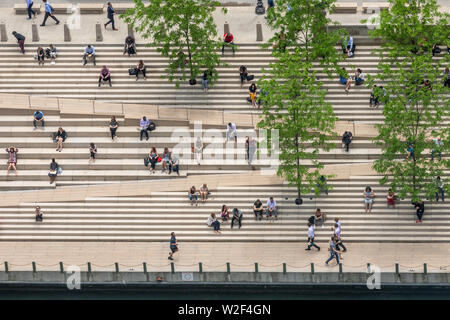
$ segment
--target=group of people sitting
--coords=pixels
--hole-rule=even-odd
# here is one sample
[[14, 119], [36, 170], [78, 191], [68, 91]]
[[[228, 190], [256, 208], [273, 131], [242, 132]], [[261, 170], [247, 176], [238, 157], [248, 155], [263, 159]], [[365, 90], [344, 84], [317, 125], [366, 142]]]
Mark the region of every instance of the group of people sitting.
[[[237, 223], [239, 228], [239, 230], [242, 226], [242, 222], [243, 214], [241, 210], [237, 208], [232, 209], [231, 218], [231, 229], [233, 229], [235, 223]], [[214, 231], [217, 235], [221, 233], [220, 228], [221, 224], [217, 217], [215, 213], [211, 213], [207, 220], [207, 224], [209, 227], [213, 227]], [[228, 207], [225, 205], [223, 205], [222, 208], [220, 215], [222, 222], [223, 223], [227, 222], [230, 218], [230, 213]]]
[[144, 159], [144, 164], [147, 168], [150, 165], [149, 171], [153, 174], [155, 173], [156, 164], [161, 162], [162, 169], [162, 173], [168, 172], [170, 175], [172, 171], [180, 175], [179, 170], [179, 160], [177, 156], [172, 154], [166, 146], [162, 154], [158, 154], [155, 147], [152, 147], [148, 155]]
[[197, 207], [198, 205], [198, 201], [199, 195], [200, 195], [202, 203], [205, 203], [207, 199], [210, 194], [210, 192], [207, 186], [207, 184], [202, 184], [202, 185], [198, 190], [195, 186], [191, 186], [191, 187], [188, 192], [188, 195], [191, 206], [195, 203]]
[[355, 74], [353, 78], [348, 75], [345, 68], [342, 68], [342, 73], [340, 74], [340, 78], [339, 80], [342, 85], [345, 85], [345, 91], [348, 95], [351, 85], [352, 81], [354, 81], [355, 85], [359, 85], [363, 84], [365, 79], [365, 75], [364, 74], [360, 68], [355, 69]]
[[276, 221], [278, 218], [278, 209], [276, 201], [271, 197], [270, 197], [267, 202], [265, 207], [264, 208], [263, 204], [260, 199], [258, 199], [254, 202], [253, 209], [254, 214], [256, 220], [262, 220], [264, 212], [267, 220], [270, 218], [274, 218]]
[[56, 47], [52, 44], [50, 44], [49, 48], [43, 49], [42, 47], [38, 47], [37, 49], [37, 53], [34, 58], [38, 61], [39, 66], [44, 66], [45, 59], [49, 59], [51, 62], [51, 64], [55, 64], [57, 53]]

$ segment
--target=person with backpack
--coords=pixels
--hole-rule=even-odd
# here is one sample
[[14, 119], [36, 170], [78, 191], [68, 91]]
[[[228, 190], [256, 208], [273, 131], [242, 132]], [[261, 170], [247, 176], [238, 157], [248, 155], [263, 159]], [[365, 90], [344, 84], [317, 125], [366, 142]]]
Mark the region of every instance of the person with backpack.
[[242, 65], [241, 65], [239, 69], [241, 85], [241, 89], [242, 88], [245, 80], [247, 80], [248, 73], [247, 68], [246, 66]]
[[12, 33], [17, 40], [18, 42], [18, 44], [22, 54], [25, 54], [24, 44], [25, 40], [25, 36], [16, 32], [17, 31], [13, 31]]
[[113, 31], [117, 31], [119, 30], [115, 28], [115, 24], [114, 19], [115, 11], [111, 3], [112, 2], [108, 2], [107, 13], [107, 17], [109, 20], [108, 22], [104, 24], [105, 30], [107, 26], [107, 25], [111, 23]]
[[51, 6], [47, 0], [43, 0], [45, 7], [45, 16], [43, 21], [41, 25], [39, 26], [45, 26], [46, 20], [47, 22], [48, 17], [50, 17], [54, 20], [55, 20], [57, 26], [60, 22], [53, 14], [54, 10], [52, 6]]

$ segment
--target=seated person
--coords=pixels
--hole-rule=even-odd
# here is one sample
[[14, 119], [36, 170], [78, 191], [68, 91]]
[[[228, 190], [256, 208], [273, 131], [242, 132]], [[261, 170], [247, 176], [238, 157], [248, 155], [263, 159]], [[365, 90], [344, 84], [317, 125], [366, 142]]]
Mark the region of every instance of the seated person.
[[45, 53], [44, 49], [42, 47], [38, 47], [37, 52], [37, 58], [39, 66], [44, 65]]
[[242, 211], [240, 209], [236, 208], [234, 208], [232, 212], [233, 214], [231, 224], [231, 230], [233, 227], [236, 220], [238, 224], [240, 229], [242, 225]]
[[220, 223], [216, 218], [213, 222], [212, 220], [211, 226], [213, 227], [214, 231], [216, 234], [220, 234], [221, 233], [220, 228]]
[[229, 32], [228, 32], [224, 34], [223, 39], [224, 39], [222, 47], [222, 55], [224, 55], [224, 51], [225, 45], [231, 45], [232, 51], [233, 51], [233, 55], [235, 54], [234, 41], [233, 43], [234, 38], [232, 34]]
[[15, 173], [16, 177], [17, 175], [17, 168], [16, 170], [17, 162], [17, 157], [18, 149], [12, 146], [10, 147], [5, 149], [5, 151], [9, 154], [9, 158], [7, 163], [8, 165], [7, 172], [8, 176], [9, 174], [10, 169], [13, 169]]
[[256, 96], [257, 88], [255, 83], [252, 83], [249, 88], [249, 94], [250, 100], [253, 106], [256, 106]]
[[177, 156], [175, 155], [173, 155], [171, 161], [169, 168], [169, 174], [170, 174], [172, 170], [173, 172], [177, 173], [178, 177], [180, 175], [179, 170], [179, 160]]
[[227, 221], [229, 218], [229, 211], [227, 206], [223, 204], [221, 212], [221, 217], [223, 222]]
[[210, 227], [212, 227], [212, 223], [216, 220], [216, 217], [214, 213], [210, 213], [212, 214], [208, 217], [207, 221], [207, 225]]
[[125, 55], [127, 52], [129, 56], [135, 54], [136, 54], [135, 40], [132, 36], [128, 35], [125, 40], [125, 43], [123, 55]]
[[361, 69], [359, 68], [357, 68], [355, 74], [355, 85], [361, 85], [364, 81], [364, 74], [363, 74]]
[[349, 77], [345, 69], [346, 68], [342, 68], [342, 74], [340, 74], [340, 77], [339, 82], [343, 85], [345, 85], [345, 92], [348, 93], [350, 88], [351, 82], [351, 77]]
[[37, 207], [36, 205], [35, 212], [35, 218], [36, 222], [42, 222], [43, 220], [43, 213], [38, 205]]
[[65, 130], [64, 131], [62, 127], [59, 127], [57, 132], [54, 135], [54, 140], [57, 144], [57, 148], [56, 151], [61, 152], [63, 145], [63, 141], [64, 143], [67, 138], [67, 134]]
[[272, 198], [274, 197], [270, 197], [266, 205], [266, 216], [267, 220], [268, 218], [274, 216], [276, 220], [277, 218], [278, 210], [276, 201]]
[[247, 68], [246, 66], [242, 65], [241, 65], [239, 69], [241, 85], [242, 88], [244, 82], [247, 78], [248, 73]]
[[38, 129], [37, 128], [37, 123], [41, 123], [42, 130], [43, 128], [44, 130], [44, 126], [45, 122], [44, 119], [44, 115], [42, 111], [38, 110], [37, 109], [34, 113], [34, 121], [33, 119], [34, 130]]
[[203, 204], [204, 203], [206, 202], [209, 192], [207, 185], [208, 184], [203, 184], [200, 188], [200, 193]]
[[326, 220], [326, 215], [321, 212], [321, 209], [317, 208], [314, 217], [314, 225], [317, 226], [322, 226], [322, 228]]
[[383, 97], [384, 96], [386, 95], [386, 92], [383, 86], [380, 86], [374, 85], [373, 89], [371, 93], [369, 103], [371, 108], [372, 107], [379, 107], [379, 101], [380, 93]]
[[86, 65], [88, 60], [92, 60], [95, 67], [96, 63], [95, 55], [96, 57], [95, 48], [89, 44], [85, 47], [84, 52], [83, 58], [84, 64], [82, 65]]
[[[164, 149], [163, 153], [161, 156], [162, 162], [161, 160], [162, 166], [162, 173], [164, 173], [167, 169], [171, 170], [169, 169], [170, 165], [171, 157], [171, 153], [167, 147], [165, 148]], [[171, 173], [170, 171], [169, 174]]]
[[396, 198], [395, 193], [391, 190], [393, 189], [389, 189], [387, 195], [387, 207], [389, 208], [390, 206], [395, 207], [395, 202]]
[[101, 70], [98, 83], [98, 86], [99, 88], [102, 82], [109, 82], [109, 86], [111, 87], [112, 86], [111, 81], [111, 77], [110, 70], [105, 66], [103, 66], [103, 68]]
[[343, 134], [342, 141], [343, 144], [346, 148], [347, 153], [349, 150], [349, 146], [352, 141], [352, 133], [348, 131], [347, 131]]
[[188, 194], [189, 196], [189, 200], [191, 201], [191, 205], [193, 205], [195, 199], [196, 205], [197, 207], [198, 205], [198, 193], [195, 187], [196, 186], [192, 186], [189, 190]]
[[348, 57], [352, 57], [354, 54], [355, 49], [355, 45], [353, 41], [353, 37], [351, 36], [345, 38], [342, 44], [343, 53]]
[[432, 47], [432, 56], [436, 56], [434, 55], [437, 54], [441, 53], [441, 50], [437, 44], [434, 44]]
[[57, 53], [56, 48], [53, 44], [50, 44], [49, 49], [48, 47], [45, 51], [46, 58], [51, 60], [53, 65], [55, 62]]
[[58, 163], [56, 163], [55, 159], [52, 159], [52, 161], [50, 165], [50, 169], [48, 175], [50, 178], [50, 184], [52, 184], [55, 180], [58, 174], [59, 167]]
[[258, 220], [262, 220], [262, 218], [264, 211], [263, 205], [259, 198], [254, 202], [253, 211], [255, 215], [255, 219]]
[[138, 64], [137, 63], [136, 72], [136, 81], [138, 81], [138, 77], [140, 72], [142, 72], [145, 81], [146, 79], [146, 67], [143, 61], [144, 60], [140, 60]]

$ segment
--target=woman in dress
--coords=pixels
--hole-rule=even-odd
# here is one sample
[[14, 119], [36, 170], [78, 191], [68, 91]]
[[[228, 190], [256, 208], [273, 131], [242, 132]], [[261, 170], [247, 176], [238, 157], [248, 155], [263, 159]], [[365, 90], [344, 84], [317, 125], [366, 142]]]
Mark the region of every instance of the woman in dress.
[[15, 175], [17, 175], [17, 171], [16, 167], [17, 163], [17, 157], [18, 149], [14, 147], [11, 146], [11, 147], [5, 149], [6, 152], [10, 154], [9, 155], [7, 174], [9, 175], [10, 169], [13, 169], [15, 173]]

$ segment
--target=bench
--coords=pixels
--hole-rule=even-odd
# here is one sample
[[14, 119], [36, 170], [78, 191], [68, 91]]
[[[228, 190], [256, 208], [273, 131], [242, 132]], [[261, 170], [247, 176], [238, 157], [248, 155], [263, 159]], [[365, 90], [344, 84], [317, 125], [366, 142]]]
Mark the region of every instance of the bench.
[[391, 5], [387, 2], [382, 2], [384, 3], [363, 3], [362, 5], [362, 9], [363, 13], [370, 14], [376, 13], [381, 11], [382, 10], [388, 10], [390, 6]]
[[357, 13], [357, 3], [348, 3], [340, 2], [335, 4], [335, 11], [334, 9], [333, 13]]
[[[27, 14], [28, 12], [26, 3], [22, 4], [15, 4], [14, 7], [15, 14]], [[41, 5], [37, 5], [36, 7], [35, 4], [32, 8], [38, 15], [41, 11]]]
[[135, 7], [136, 6], [132, 3], [117, 3], [113, 4], [113, 6], [114, 9], [116, 14], [124, 14], [127, 9], [131, 9]]
[[54, 10], [54, 14], [71, 14], [72, 12], [73, 5], [71, 4], [51, 4]]
[[104, 4], [102, 3], [81, 3], [77, 5], [79, 9], [81, 14], [102, 14], [104, 9]]

